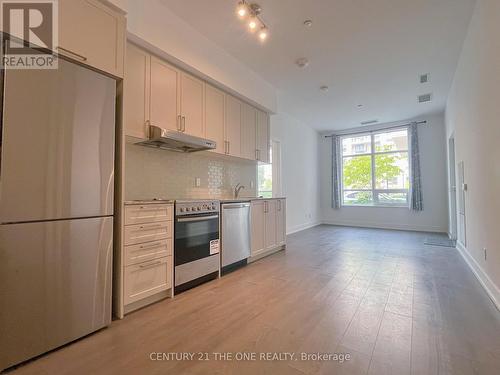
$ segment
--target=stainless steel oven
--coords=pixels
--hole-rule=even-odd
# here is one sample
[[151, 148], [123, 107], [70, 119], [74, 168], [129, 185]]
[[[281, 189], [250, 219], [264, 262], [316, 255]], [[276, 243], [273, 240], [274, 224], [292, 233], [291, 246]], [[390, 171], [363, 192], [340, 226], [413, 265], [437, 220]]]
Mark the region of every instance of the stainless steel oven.
[[174, 273], [175, 285], [174, 292], [178, 293], [188, 289], [219, 276], [220, 261], [219, 246], [219, 201], [209, 200], [204, 201], [196, 200], [191, 200], [187, 201], [176, 201], [175, 210], [175, 238], [174, 261], [175, 269]]

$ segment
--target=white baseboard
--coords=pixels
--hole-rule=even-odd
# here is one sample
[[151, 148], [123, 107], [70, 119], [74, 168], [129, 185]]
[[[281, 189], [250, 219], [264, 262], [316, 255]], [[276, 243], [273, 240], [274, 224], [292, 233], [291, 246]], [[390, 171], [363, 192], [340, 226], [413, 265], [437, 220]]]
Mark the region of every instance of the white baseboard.
[[466, 248], [458, 242], [456, 247], [459, 252], [480, 283], [498, 310], [500, 310], [500, 290], [487, 275], [482, 268], [470, 254]]
[[421, 225], [397, 224], [389, 223], [377, 223], [357, 221], [323, 221], [322, 225], [323, 224], [354, 227], [367, 228], [385, 229], [414, 231], [425, 232], [431, 232], [446, 233], [447, 229], [442, 227], [438, 227]]
[[301, 231], [317, 226], [323, 224], [320, 222], [314, 222], [312, 223], [307, 223], [298, 225], [293, 227], [288, 230], [286, 234], [288, 235]]

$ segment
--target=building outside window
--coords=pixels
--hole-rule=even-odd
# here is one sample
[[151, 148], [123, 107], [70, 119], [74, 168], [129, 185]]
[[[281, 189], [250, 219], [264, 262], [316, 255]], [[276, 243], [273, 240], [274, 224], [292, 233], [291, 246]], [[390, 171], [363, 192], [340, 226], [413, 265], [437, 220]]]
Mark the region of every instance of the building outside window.
[[408, 206], [409, 180], [408, 134], [406, 127], [393, 130], [376, 132], [369, 134], [342, 137], [341, 141], [342, 147], [342, 206]]

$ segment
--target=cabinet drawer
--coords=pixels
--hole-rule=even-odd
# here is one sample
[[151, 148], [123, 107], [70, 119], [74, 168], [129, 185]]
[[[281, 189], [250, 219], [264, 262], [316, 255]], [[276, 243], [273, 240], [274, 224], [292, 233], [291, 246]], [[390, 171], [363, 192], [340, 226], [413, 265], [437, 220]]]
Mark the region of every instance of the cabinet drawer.
[[124, 250], [125, 255], [124, 264], [126, 266], [152, 260], [163, 257], [172, 255], [172, 239], [166, 239], [162, 240], [149, 242], [133, 245], [125, 246]]
[[163, 222], [133, 225], [129, 225], [124, 227], [124, 244], [127, 245], [137, 244], [152, 241], [169, 238], [173, 237], [172, 236], [172, 220], [167, 222]]
[[125, 207], [125, 225], [156, 222], [168, 221], [173, 220], [173, 209], [172, 205], [154, 204], [147, 204], [143, 205], [131, 205]]
[[162, 291], [169, 289], [171, 286], [171, 277], [172, 257], [169, 256], [151, 261], [125, 267], [124, 278], [124, 300], [125, 304], [129, 304], [150, 296]]

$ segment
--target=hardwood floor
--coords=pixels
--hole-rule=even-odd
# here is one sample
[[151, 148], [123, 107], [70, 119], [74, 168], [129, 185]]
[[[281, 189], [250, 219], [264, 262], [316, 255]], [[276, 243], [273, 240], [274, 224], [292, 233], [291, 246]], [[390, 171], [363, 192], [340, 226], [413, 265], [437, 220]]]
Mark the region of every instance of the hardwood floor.
[[[320, 226], [288, 236], [288, 250], [263, 259], [218, 280], [141, 310], [113, 323], [110, 327], [18, 368], [11, 374], [299, 374], [498, 374], [500, 367], [500, 315], [455, 249], [423, 245], [426, 233]], [[349, 353], [351, 360], [341, 361], [288, 360], [284, 361], [215, 361], [213, 353], [257, 352], [322, 353]], [[151, 361], [149, 355], [153, 353], [209, 353], [211, 360], [173, 360]]]

